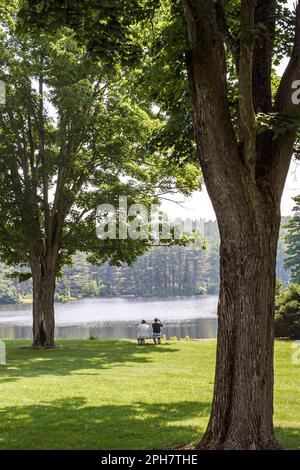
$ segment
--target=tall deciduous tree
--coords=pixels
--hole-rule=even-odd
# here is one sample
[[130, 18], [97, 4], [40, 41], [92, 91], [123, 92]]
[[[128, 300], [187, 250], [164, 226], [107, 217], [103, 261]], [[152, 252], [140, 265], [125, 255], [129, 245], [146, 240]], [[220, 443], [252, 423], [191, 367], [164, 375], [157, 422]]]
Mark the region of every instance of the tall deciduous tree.
[[[234, 4], [239, 12], [238, 35], [230, 31], [232, 13], [224, 8], [229, 2], [206, 0], [183, 0], [184, 13], [188, 37], [187, 66], [192, 99], [194, 129], [199, 159], [207, 188], [217, 216], [221, 240], [220, 258], [221, 262], [220, 296], [218, 310], [218, 340], [215, 384], [212, 411], [208, 427], [201, 443], [201, 448], [250, 449], [276, 449], [278, 445], [273, 429], [273, 369], [275, 267], [280, 218], [280, 202], [295, 143], [300, 107], [292, 103], [292, 82], [300, 77], [300, 3], [296, 6], [294, 43], [289, 63], [282, 78], [274, 101], [272, 97], [271, 77], [277, 1], [273, 0], [243, 0]], [[230, 54], [235, 64], [238, 84], [238, 130], [234, 125], [228, 97], [226, 54]], [[259, 133], [258, 113], [276, 116], [273, 128]], [[285, 131], [276, 133], [276, 117], [286, 123]]]
[[[160, 155], [151, 156], [146, 150], [147, 137], [156, 125], [153, 119], [132, 102], [127, 91], [127, 79], [121, 68], [121, 62], [108, 64], [108, 60], [95, 60], [84, 45], [78, 45], [73, 32], [66, 27], [50, 34], [41, 34], [33, 37], [15, 32], [14, 8], [6, 10], [1, 23], [0, 68], [1, 79], [6, 83], [7, 92], [6, 103], [0, 110], [0, 181], [2, 188], [0, 196], [0, 257], [12, 266], [28, 266], [33, 283], [33, 347], [54, 347], [54, 296], [56, 280], [64, 263], [69, 263], [76, 250], [92, 254], [94, 261], [131, 262], [147, 248], [147, 240], [109, 240], [101, 243], [96, 236], [96, 206], [108, 202], [118, 208], [118, 196], [127, 194], [129, 204], [134, 201], [148, 205], [156, 201], [155, 194], [159, 185], [157, 168], [163, 168], [164, 191], [179, 176], [182, 184], [182, 177], [174, 166], [168, 170]], [[24, 273], [15, 272], [20, 279], [24, 279]], [[198, 169], [194, 174], [197, 182]]]

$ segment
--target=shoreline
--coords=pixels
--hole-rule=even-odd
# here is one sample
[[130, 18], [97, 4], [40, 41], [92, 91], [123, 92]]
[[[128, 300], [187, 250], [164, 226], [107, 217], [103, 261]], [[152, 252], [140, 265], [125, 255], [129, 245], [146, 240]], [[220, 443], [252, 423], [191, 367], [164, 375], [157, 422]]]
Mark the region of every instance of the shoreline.
[[[60, 301], [56, 299], [54, 304], [70, 304], [74, 302], [84, 301], [89, 300], [114, 300], [119, 299], [145, 301], [158, 301], [188, 299], [201, 299], [209, 297], [213, 297], [218, 296], [218, 293], [207, 293], [205, 294], [197, 294], [190, 295], [184, 294], [180, 295], [166, 296], [161, 297], [153, 295], [154, 296], [144, 296], [124, 295], [108, 296], [86, 297], [70, 297]], [[30, 298], [24, 298], [19, 301], [15, 302], [7, 303], [0, 303], [0, 307], [4, 306], [25, 305], [32, 305], [34, 301]]]

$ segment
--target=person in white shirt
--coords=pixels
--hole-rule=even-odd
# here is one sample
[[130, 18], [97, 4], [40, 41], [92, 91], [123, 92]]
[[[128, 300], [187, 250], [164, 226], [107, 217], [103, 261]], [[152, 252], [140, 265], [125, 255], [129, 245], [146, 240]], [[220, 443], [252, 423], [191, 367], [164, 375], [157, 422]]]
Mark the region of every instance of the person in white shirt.
[[142, 320], [141, 324], [138, 325], [137, 330], [137, 336], [138, 344], [140, 345], [144, 345], [145, 343], [145, 339], [149, 337], [150, 329], [145, 320]]

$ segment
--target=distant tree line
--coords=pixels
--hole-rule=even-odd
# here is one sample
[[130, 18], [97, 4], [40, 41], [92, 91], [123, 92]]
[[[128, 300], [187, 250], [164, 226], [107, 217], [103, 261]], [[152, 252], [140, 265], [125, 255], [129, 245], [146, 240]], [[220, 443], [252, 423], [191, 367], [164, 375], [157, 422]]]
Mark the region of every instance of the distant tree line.
[[289, 284], [283, 288], [279, 282], [277, 286], [275, 317], [275, 330], [276, 336], [300, 339], [300, 195], [293, 199], [295, 200], [294, 215], [284, 227], [286, 232], [284, 240], [286, 247], [284, 266], [286, 270], [289, 270]]
[[76, 262], [73, 268], [66, 269], [65, 276], [58, 282], [57, 293], [63, 297], [77, 296], [115, 296], [119, 295], [144, 297], [155, 296], [160, 297], [182, 295], [198, 295], [218, 292], [219, 279], [218, 274], [218, 246], [203, 250], [197, 247], [183, 247], [179, 246], [171, 247], [159, 246], [153, 248], [146, 254], [140, 257], [132, 266], [124, 265], [120, 267], [111, 266], [107, 263], [100, 267], [89, 265], [82, 254], [76, 256]]
[[[80, 253], [74, 256], [72, 266], [65, 266], [62, 277], [58, 279], [56, 291], [56, 301], [65, 301], [87, 297], [109, 296], [164, 297], [186, 295], [184, 296], [211, 294], [217, 294], [219, 289], [219, 236], [216, 222], [209, 221], [204, 224], [206, 249], [197, 245], [179, 246], [155, 246], [146, 253], [138, 258], [136, 262], [131, 265], [123, 264], [119, 267], [110, 265], [106, 263], [101, 266], [96, 266], [89, 263], [84, 253]], [[0, 282], [0, 303], [12, 303], [31, 298], [31, 281], [25, 281], [20, 283], [15, 279], [9, 279], [10, 268], [1, 263]], [[285, 254], [285, 242], [286, 230], [282, 228], [282, 235], [279, 242], [277, 261], [277, 276], [285, 287], [289, 277], [289, 270], [284, 270]], [[289, 219], [283, 217], [283, 227]]]
[[285, 267], [290, 270], [290, 281], [293, 283], [300, 284], [300, 195], [294, 198], [295, 203], [294, 212], [294, 217], [290, 218], [285, 228], [286, 232], [285, 241], [287, 248], [286, 252]]

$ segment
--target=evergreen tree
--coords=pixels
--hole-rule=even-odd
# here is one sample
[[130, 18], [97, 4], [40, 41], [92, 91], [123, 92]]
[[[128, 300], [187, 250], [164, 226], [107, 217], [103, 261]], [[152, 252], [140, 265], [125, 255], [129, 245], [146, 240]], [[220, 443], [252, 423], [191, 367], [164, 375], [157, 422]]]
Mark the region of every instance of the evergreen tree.
[[300, 195], [294, 199], [296, 204], [294, 208], [294, 215], [289, 221], [287, 225], [285, 226], [287, 233], [285, 237], [285, 242], [287, 246], [285, 263], [284, 264], [286, 269], [290, 269], [291, 272], [290, 277], [290, 282], [300, 284]]

